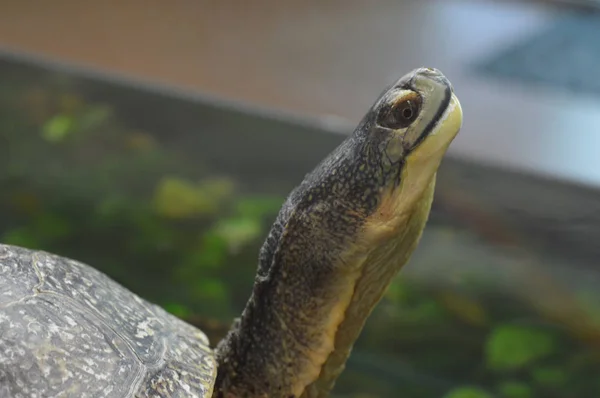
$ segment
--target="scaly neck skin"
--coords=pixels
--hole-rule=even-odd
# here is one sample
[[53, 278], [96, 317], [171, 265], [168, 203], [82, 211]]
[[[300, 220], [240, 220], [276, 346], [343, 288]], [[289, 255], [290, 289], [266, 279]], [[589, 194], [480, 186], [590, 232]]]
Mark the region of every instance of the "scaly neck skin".
[[[399, 212], [397, 207], [401, 202], [394, 192], [384, 198], [377, 212], [365, 219], [360, 229], [366, 231], [357, 242], [338, 248], [329, 246], [312, 248], [313, 253], [332, 252], [331, 256], [324, 255], [318, 258], [302, 256], [303, 264], [294, 263], [296, 250], [306, 252], [311, 245], [319, 246], [321, 239], [330, 245], [329, 237], [320, 236], [314, 223], [318, 223], [319, 217], [303, 221], [307, 229], [297, 236], [300, 227], [296, 227], [290, 237], [296, 245], [279, 256], [282, 270], [267, 277], [259, 272], [253, 293], [239, 321], [235, 322], [227, 337], [217, 347], [218, 373], [213, 398], [323, 398], [328, 396], [337, 378], [343, 370], [348, 356], [368, 317], [401, 267], [406, 264], [419, 241], [430, 211], [435, 183], [434, 174], [420, 197]], [[275, 225], [274, 239], [286, 239], [286, 230]], [[312, 264], [323, 260], [328, 259], [328, 263], [320, 264], [316, 276]], [[318, 233], [303, 240], [309, 231]]]
[[323, 366], [318, 378], [306, 388], [300, 398], [327, 398], [333, 388], [336, 380], [343, 371], [354, 344], [364, 326], [367, 319], [384, 294], [387, 288], [402, 267], [408, 262], [420, 239], [430, 213], [435, 185], [435, 175], [427, 188], [421, 200], [417, 202], [411, 212], [407, 214], [402, 228], [398, 229], [399, 235], [389, 240], [371, 253], [365, 262], [362, 276], [357, 281], [351, 303], [346, 311], [344, 319], [340, 325], [335, 336], [335, 348]]

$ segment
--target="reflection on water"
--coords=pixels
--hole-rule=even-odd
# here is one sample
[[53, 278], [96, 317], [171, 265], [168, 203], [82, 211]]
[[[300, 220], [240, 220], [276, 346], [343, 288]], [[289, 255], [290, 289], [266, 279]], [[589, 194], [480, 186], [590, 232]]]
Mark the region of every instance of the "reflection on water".
[[[1, 238], [3, 242], [51, 251], [90, 263], [134, 291], [206, 330], [214, 344], [246, 302], [253, 280], [258, 249], [286, 194], [341, 137], [286, 123], [276, 122], [66, 75], [8, 62], [0, 63], [0, 184]], [[597, 194], [579, 188], [560, 186], [448, 160], [442, 168], [432, 218], [416, 255], [392, 286], [370, 319], [336, 388], [337, 397], [448, 397], [459, 398], [600, 397], [600, 297], [597, 288], [600, 276], [594, 259], [600, 258], [594, 239], [600, 225], [594, 221]]]

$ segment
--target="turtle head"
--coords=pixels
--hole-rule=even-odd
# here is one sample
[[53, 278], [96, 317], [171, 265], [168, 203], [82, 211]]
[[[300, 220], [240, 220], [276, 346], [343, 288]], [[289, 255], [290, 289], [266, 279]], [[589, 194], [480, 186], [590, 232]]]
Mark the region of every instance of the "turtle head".
[[383, 92], [355, 130], [356, 147], [355, 162], [370, 173], [370, 178], [376, 185], [378, 202], [382, 201], [382, 197], [392, 189], [399, 189], [403, 194], [396, 197], [405, 207], [421, 196], [427, 185], [436, 171], [447, 149], [459, 131], [462, 124], [462, 109], [450, 82], [439, 70], [431, 68], [419, 68], [405, 75]]

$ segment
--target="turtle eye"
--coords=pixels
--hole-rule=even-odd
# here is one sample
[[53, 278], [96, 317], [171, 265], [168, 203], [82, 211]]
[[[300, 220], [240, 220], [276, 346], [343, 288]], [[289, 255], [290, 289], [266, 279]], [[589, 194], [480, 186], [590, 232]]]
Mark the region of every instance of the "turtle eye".
[[400, 129], [408, 127], [418, 116], [421, 105], [421, 98], [415, 92], [414, 95], [406, 96], [400, 100], [383, 109], [381, 113], [379, 125], [391, 129]]

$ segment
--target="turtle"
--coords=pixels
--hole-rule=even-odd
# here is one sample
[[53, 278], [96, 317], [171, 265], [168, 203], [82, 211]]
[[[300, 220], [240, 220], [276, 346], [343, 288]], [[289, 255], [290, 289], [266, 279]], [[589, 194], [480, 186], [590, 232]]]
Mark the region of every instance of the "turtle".
[[0, 245], [0, 397], [29, 398], [75, 397], [82, 398], [116, 397], [277, 398], [319, 398], [329, 396], [365, 323], [398, 271], [409, 261], [427, 223], [433, 199], [437, 171], [449, 147], [462, 126], [462, 108], [449, 80], [438, 69], [421, 67], [408, 72], [384, 90], [353, 131], [294, 188], [284, 202], [258, 254], [258, 264], [252, 292], [243, 311], [220, 342], [211, 346], [204, 332], [137, 295], [88, 264], [47, 252], [10, 245]]

